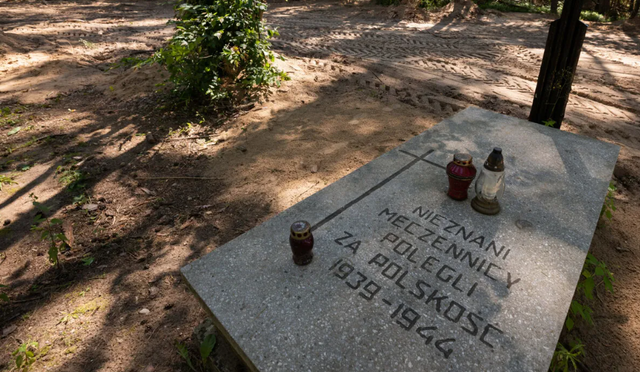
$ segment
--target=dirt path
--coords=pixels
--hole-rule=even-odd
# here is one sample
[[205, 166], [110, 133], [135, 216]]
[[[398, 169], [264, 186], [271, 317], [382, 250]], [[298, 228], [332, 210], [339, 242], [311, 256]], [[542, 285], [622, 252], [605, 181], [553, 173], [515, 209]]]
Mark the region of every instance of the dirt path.
[[[293, 79], [281, 88], [273, 88], [270, 97], [224, 120], [211, 114], [189, 115], [171, 106], [158, 91], [164, 75], [158, 67], [129, 68], [136, 58], [146, 57], [171, 34], [172, 5], [156, 1], [118, 2], [0, 2], [0, 109], [5, 109], [0, 116], [0, 173], [18, 183], [5, 185], [0, 192], [0, 221], [10, 220], [0, 231], [0, 283], [8, 286], [9, 304], [0, 304], [0, 368], [10, 369], [10, 354], [22, 341], [37, 340], [46, 352], [37, 363], [37, 370], [172, 371], [186, 368], [175, 351], [175, 342], [189, 342], [192, 330], [206, 316], [179, 276], [179, 268], [262, 222], [469, 104], [520, 117], [528, 115], [549, 19], [531, 15], [490, 16], [474, 21], [446, 20], [433, 23], [414, 23], [390, 17], [394, 10], [369, 5], [343, 6], [335, 2], [295, 2], [271, 5], [265, 19], [282, 33], [273, 46], [289, 59], [280, 65]], [[638, 36], [598, 25], [589, 29], [568, 113], [569, 122], [564, 129], [622, 145], [622, 152], [615, 173], [617, 210], [612, 221], [598, 227], [591, 250], [617, 274], [616, 293], [608, 296], [600, 289], [600, 301], [594, 301], [595, 327], [581, 326], [578, 333], [587, 345], [589, 370], [637, 370], [640, 364], [637, 334], [640, 330], [640, 315], [633, 305], [638, 302], [638, 248], [639, 184], [640, 46]], [[32, 193], [53, 210], [48, 215], [70, 221], [74, 237], [73, 248], [61, 255], [67, 272], [57, 274], [46, 261], [46, 246], [29, 229], [35, 216], [30, 197]], [[222, 371], [242, 370], [224, 343], [215, 349], [218, 366]], [[83, 187], [69, 189], [68, 180], [81, 175]]]
[[[348, 8], [329, 4], [308, 6], [274, 6], [268, 17], [270, 24], [278, 27], [281, 35], [274, 44], [286, 54], [313, 56], [345, 55], [382, 65], [383, 73], [398, 75], [394, 70], [407, 71], [421, 81], [429, 81], [445, 95], [475, 104], [496, 98], [514, 105], [529, 106], [534, 90], [550, 20], [530, 15], [504, 18], [492, 16], [473, 22], [444, 19], [437, 23], [414, 23], [374, 18], [379, 9], [362, 7]], [[585, 42], [584, 52], [581, 57], [568, 112], [569, 119], [581, 124], [591, 120], [614, 121], [620, 128], [637, 127], [640, 109], [640, 37], [590, 29]]]

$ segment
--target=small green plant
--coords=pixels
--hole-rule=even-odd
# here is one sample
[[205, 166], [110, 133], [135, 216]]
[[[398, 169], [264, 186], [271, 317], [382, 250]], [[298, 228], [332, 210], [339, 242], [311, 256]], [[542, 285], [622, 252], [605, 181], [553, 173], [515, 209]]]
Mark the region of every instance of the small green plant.
[[83, 266], [90, 266], [95, 260], [95, 258], [91, 256], [86, 256], [81, 259]]
[[556, 121], [552, 119], [548, 119], [550, 120], [543, 121], [543, 124], [548, 127], [554, 127], [554, 126], [556, 123]]
[[80, 171], [68, 168], [69, 167], [58, 166], [56, 171], [59, 175], [59, 182], [64, 185], [70, 190], [74, 190], [81, 189], [85, 187], [84, 180], [85, 182], [85, 175]]
[[584, 344], [579, 340], [571, 343], [571, 349], [568, 349], [559, 342], [555, 351], [553, 357], [549, 371], [554, 372], [569, 372], [570, 370], [577, 371], [581, 358], [584, 354]]
[[19, 113], [22, 111], [20, 109], [16, 109], [12, 111], [10, 107], [4, 107], [0, 109], [0, 127], [9, 126], [14, 126], [20, 123], [20, 117]]
[[[124, 57], [117, 62], [110, 64], [109, 70], [118, 68], [122, 67], [125, 69], [133, 68], [137, 68], [143, 66], [152, 62], [152, 59], [147, 59], [136, 57]], [[109, 88], [113, 91], [112, 87]]]
[[183, 0], [176, 8], [176, 33], [165, 48], [160, 49], [152, 58], [156, 62], [166, 67], [170, 75], [169, 79], [174, 85], [174, 91], [180, 99], [186, 102], [210, 102], [225, 101], [236, 102], [261, 91], [271, 85], [280, 85], [281, 80], [288, 80], [288, 76], [273, 65], [275, 57], [270, 48], [269, 38], [277, 35], [277, 31], [266, 28], [262, 20], [262, 15], [267, 7], [267, 2], [250, 0]]
[[96, 48], [96, 47], [95, 43], [87, 41], [83, 39], [80, 39], [80, 40], [84, 46], [84, 47], [88, 49], [92, 49]]
[[16, 184], [18, 183], [14, 181], [12, 176], [0, 175], [0, 191], [2, 191], [3, 185], [7, 185]]
[[31, 367], [36, 361], [39, 355], [39, 346], [38, 342], [33, 341], [29, 341], [21, 344], [12, 354], [15, 359], [16, 370], [21, 372], [25, 372], [29, 371]]
[[192, 123], [189, 122], [185, 124], [185, 125], [174, 130], [170, 130], [168, 134], [171, 138], [171, 136], [187, 134], [193, 129], [193, 127]]
[[608, 220], [612, 220], [612, 214], [616, 211], [615, 202], [615, 194], [616, 188], [612, 181], [610, 183], [608, 189], [600, 214], [600, 216], [605, 216]]
[[36, 200], [39, 198], [32, 193], [31, 196], [33, 205], [38, 211], [32, 225], [31, 230], [34, 231], [41, 231], [41, 241], [48, 241], [49, 247], [48, 254], [49, 260], [54, 267], [60, 267], [58, 256], [59, 251], [67, 245], [68, 240], [61, 228], [63, 221], [55, 218], [50, 219], [45, 215], [51, 210]]
[[195, 359], [195, 364], [191, 357], [191, 353], [188, 348], [186, 344], [182, 343], [177, 343], [176, 346], [178, 353], [185, 361], [190, 368], [195, 372], [200, 372], [206, 370], [207, 362], [208, 358], [216, 344], [216, 339], [214, 334], [208, 334], [201, 343], [199, 347], [199, 353], [200, 359]]
[[87, 196], [86, 192], [81, 194], [73, 197], [73, 204], [77, 206], [81, 206], [83, 205], [91, 202], [91, 198]]
[[[583, 293], [588, 300], [593, 300], [595, 288], [602, 283], [609, 292], [613, 293], [613, 284], [614, 280], [613, 273], [609, 270], [604, 262], [598, 260], [596, 257], [589, 253], [586, 258], [582, 273], [576, 289], [576, 291]], [[565, 322], [566, 327], [570, 332], [573, 328], [575, 323], [574, 318], [580, 317], [592, 326], [593, 322], [591, 315], [593, 311], [587, 304], [583, 304], [574, 299], [571, 303], [570, 310]]]

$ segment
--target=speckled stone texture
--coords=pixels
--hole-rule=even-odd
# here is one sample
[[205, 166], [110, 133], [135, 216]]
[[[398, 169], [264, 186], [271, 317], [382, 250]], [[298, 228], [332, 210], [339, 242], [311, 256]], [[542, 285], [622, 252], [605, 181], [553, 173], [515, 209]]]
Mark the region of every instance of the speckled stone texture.
[[[273, 218], [182, 269], [182, 273], [221, 329], [252, 369], [263, 371], [547, 371], [558, 338], [596, 225], [619, 150], [617, 146], [480, 109], [468, 108], [380, 157]], [[494, 146], [502, 147], [506, 165], [506, 190], [502, 200], [503, 211], [495, 216], [480, 215], [471, 208], [472, 189], [466, 202], [453, 201], [446, 196], [448, 182], [444, 168], [456, 152], [470, 152], [479, 169]], [[315, 239], [314, 258], [310, 265], [301, 267], [293, 263], [288, 240], [290, 223], [302, 219], [311, 222]]]

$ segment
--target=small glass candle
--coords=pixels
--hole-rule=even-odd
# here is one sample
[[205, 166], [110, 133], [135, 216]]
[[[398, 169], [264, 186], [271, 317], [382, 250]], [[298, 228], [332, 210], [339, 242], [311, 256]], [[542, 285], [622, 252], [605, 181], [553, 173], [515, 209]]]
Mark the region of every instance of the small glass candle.
[[476, 182], [475, 188], [476, 196], [472, 201], [471, 205], [477, 211], [484, 214], [491, 215], [499, 213], [500, 209], [499, 199], [502, 197], [505, 188], [504, 175], [504, 161], [501, 148], [495, 147], [484, 164], [482, 171]]

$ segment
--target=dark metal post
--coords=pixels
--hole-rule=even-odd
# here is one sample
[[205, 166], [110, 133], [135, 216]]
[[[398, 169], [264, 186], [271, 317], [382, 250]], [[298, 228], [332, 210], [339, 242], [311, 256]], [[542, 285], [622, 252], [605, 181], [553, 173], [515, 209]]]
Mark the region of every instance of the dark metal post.
[[551, 120], [555, 123], [552, 126], [559, 129], [564, 118], [565, 111], [572, 85], [587, 27], [584, 23], [579, 21], [580, 14], [584, 0], [565, 0], [561, 18], [553, 22], [550, 27], [531, 111], [529, 121], [540, 123]]

